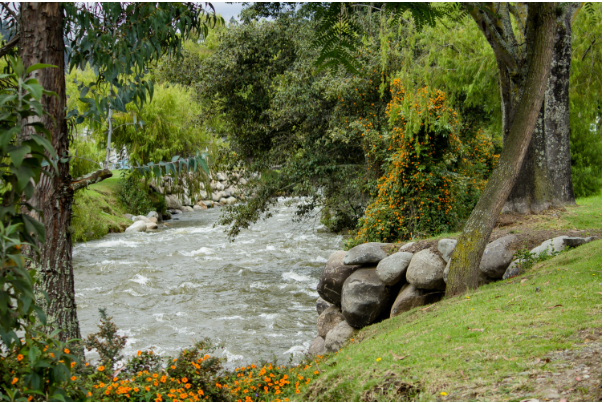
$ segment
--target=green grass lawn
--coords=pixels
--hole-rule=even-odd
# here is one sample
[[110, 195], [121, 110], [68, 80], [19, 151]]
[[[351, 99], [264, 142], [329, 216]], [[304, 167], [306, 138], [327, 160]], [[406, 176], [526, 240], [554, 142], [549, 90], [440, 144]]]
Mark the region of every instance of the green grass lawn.
[[74, 200], [72, 222], [72, 237], [75, 242], [81, 242], [100, 238], [111, 232], [121, 232], [133, 222], [122, 216], [126, 212], [117, 199], [115, 195], [118, 181], [120, 177], [120, 171], [114, 169], [112, 177], [83, 189], [75, 193]]
[[[575, 347], [580, 330], [601, 329], [602, 277], [602, 241], [597, 240], [535, 265], [520, 278], [488, 284], [473, 292], [442, 301], [429, 308], [421, 307], [364, 329], [344, 348], [324, 363], [321, 376], [313, 382], [303, 398], [309, 400], [327, 401], [474, 400], [520, 400], [533, 397], [539, 398], [543, 389], [534, 379], [535, 371], [552, 371], [554, 361], [547, 363], [544, 356], [552, 352]], [[598, 397], [578, 394], [566, 398], [570, 400], [591, 400]]]

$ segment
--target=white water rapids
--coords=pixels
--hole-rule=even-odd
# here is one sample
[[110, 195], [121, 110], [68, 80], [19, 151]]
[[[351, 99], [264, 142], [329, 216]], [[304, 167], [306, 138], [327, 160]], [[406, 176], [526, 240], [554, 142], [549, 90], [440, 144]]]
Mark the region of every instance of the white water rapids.
[[287, 362], [293, 353], [295, 361], [301, 357], [316, 334], [316, 284], [329, 254], [342, 247], [342, 237], [321, 230], [321, 226], [291, 222], [294, 210], [281, 199], [272, 217], [241, 233], [234, 242], [229, 242], [222, 227], [212, 228], [220, 213], [219, 208], [175, 215], [179, 220], [168, 221], [169, 226], [154, 232], [111, 234], [101, 239], [75, 245], [73, 254], [78, 315], [83, 337], [98, 331], [99, 316], [98, 308], [105, 307], [122, 334], [129, 336], [125, 354], [130, 357], [138, 350], [152, 349], [158, 354], [175, 355], [181, 349], [188, 347], [201, 337], [209, 337], [226, 345], [223, 353], [230, 365], [241, 365], [275, 357], [282, 363]]

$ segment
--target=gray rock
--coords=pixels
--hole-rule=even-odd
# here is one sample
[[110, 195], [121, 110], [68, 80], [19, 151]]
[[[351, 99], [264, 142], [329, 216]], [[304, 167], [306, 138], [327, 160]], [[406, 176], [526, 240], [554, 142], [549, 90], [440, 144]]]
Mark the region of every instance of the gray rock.
[[586, 238], [580, 237], [566, 237], [565, 242], [566, 246], [573, 248], [584, 244], [592, 241], [596, 238], [594, 237], [584, 237]]
[[138, 221], [142, 221], [148, 224], [149, 223], [151, 223], [151, 220], [145, 216], [139, 215], [141, 216], [137, 216], [133, 217], [133, 219], [135, 222]]
[[147, 224], [143, 221], [136, 221], [125, 230], [125, 232], [146, 232], [147, 228]]
[[493, 279], [501, 279], [509, 266], [513, 258], [514, 252], [508, 249], [509, 245], [515, 241], [517, 237], [514, 235], [508, 235], [489, 243], [485, 249], [480, 265], [480, 271], [487, 277]]
[[247, 184], [247, 180], [245, 178], [241, 178], [240, 177], [239, 182], [241, 185], [245, 185]]
[[225, 181], [227, 180], [227, 176], [223, 173], [222, 172], [218, 172], [216, 175], [217, 180], [221, 181]]
[[328, 332], [327, 336], [326, 336], [324, 345], [327, 352], [336, 352], [340, 350], [344, 344], [352, 338], [355, 333], [355, 329], [349, 325], [346, 321], [341, 321], [338, 325]]
[[206, 205], [209, 209], [210, 208], [212, 207], [214, 202], [209, 200], [205, 200], [201, 202]]
[[131, 214], [127, 213], [122, 216], [125, 217], [127, 219], [132, 220], [134, 216]]
[[223, 191], [219, 191], [212, 194], [212, 200], [219, 203], [220, 199], [224, 198], [225, 195]]
[[152, 222], [151, 223], [157, 224], [158, 222], [158, 217], [152, 217], [148, 219]]
[[194, 211], [201, 211], [205, 209], [203, 208], [202, 207], [198, 205], [194, 205], [193, 208]]
[[194, 211], [192, 207], [188, 206], [182, 206], [180, 210], [183, 212], [192, 212]]
[[343, 260], [343, 263], [347, 265], [362, 264], [367, 264], [376, 263], [388, 256], [380, 247], [388, 244], [373, 242], [369, 243], [362, 244], [354, 247], [348, 251]]
[[407, 250], [415, 244], [415, 242], [407, 242], [409, 243], [405, 243], [399, 250], [399, 252], [403, 252]]
[[437, 290], [445, 290], [446, 284], [443, 278], [443, 274], [446, 264], [444, 260], [437, 254], [427, 249], [415, 253], [407, 269], [406, 278], [409, 283], [420, 289]]
[[390, 293], [389, 287], [382, 283], [376, 273], [376, 269], [359, 269], [349, 276], [344, 283], [342, 290], [342, 296], [341, 300], [342, 312], [347, 322], [352, 326], [356, 328], [362, 328], [375, 322], [383, 316], [389, 309]]
[[331, 304], [323, 299], [324, 298], [319, 297], [316, 301], [316, 309], [318, 314], [321, 315], [325, 310], [331, 306]]
[[176, 195], [172, 194], [165, 196], [166, 207], [170, 209], [179, 209], [182, 205], [178, 199]]
[[222, 206], [223, 205], [227, 204], [227, 198], [224, 198], [224, 197], [220, 199], [219, 202]]
[[325, 341], [321, 336], [317, 336], [313, 341], [309, 347], [308, 353], [313, 356], [315, 356], [322, 355], [326, 353], [325, 345]]
[[408, 284], [401, 289], [396, 299], [391, 308], [390, 317], [392, 318], [415, 307], [426, 305], [439, 301], [444, 294], [440, 292], [422, 290], [416, 288], [412, 285]]
[[223, 186], [225, 185], [220, 182], [216, 182], [216, 190], [221, 191], [223, 191], [225, 187]]
[[449, 270], [451, 261], [447, 262], [447, 263], [443, 272], [443, 279], [447, 284]]
[[515, 259], [517, 260], [512, 261], [506, 270], [502, 278], [505, 280], [520, 275], [522, 270], [521, 266], [521, 262], [519, 259]]
[[158, 211], [150, 211], [147, 215], [146, 217], [150, 219], [153, 217], [158, 218], [159, 216], [157, 212]]
[[158, 227], [157, 223], [146, 223], [146, 229], [149, 230], [153, 230], [158, 228]]
[[551, 255], [557, 252], [560, 252], [565, 249], [566, 246], [565, 239], [569, 237], [566, 236], [560, 236], [555, 238], [546, 240], [540, 245], [532, 249], [530, 252], [535, 255], [539, 255], [544, 252], [547, 255]]
[[377, 275], [382, 282], [387, 285], [394, 285], [405, 279], [406, 270], [414, 254], [407, 252], [397, 252], [381, 260], [378, 265], [376, 271]]
[[182, 198], [182, 204], [188, 206], [192, 205], [193, 203], [191, 201], [190, 197], [186, 196], [188, 195], [183, 195]]
[[317, 325], [319, 336], [326, 337], [327, 333], [332, 329], [339, 323], [345, 319], [342, 313], [338, 307], [334, 305], [332, 305], [324, 311], [319, 316], [317, 320]]
[[438, 245], [438, 250], [441, 254], [442, 258], [445, 262], [449, 262], [449, 261], [457, 243], [457, 239], [445, 239], [447, 238], [439, 240]]
[[343, 251], [336, 251], [329, 256], [328, 261], [322, 273], [317, 287], [317, 291], [324, 300], [332, 304], [340, 306], [342, 287], [346, 279], [355, 271], [362, 266], [356, 265], [343, 265], [343, 259], [347, 252]]
[[235, 197], [231, 196], [227, 198], [226, 199], [226, 204], [229, 205], [233, 204], [237, 202], [237, 199]]

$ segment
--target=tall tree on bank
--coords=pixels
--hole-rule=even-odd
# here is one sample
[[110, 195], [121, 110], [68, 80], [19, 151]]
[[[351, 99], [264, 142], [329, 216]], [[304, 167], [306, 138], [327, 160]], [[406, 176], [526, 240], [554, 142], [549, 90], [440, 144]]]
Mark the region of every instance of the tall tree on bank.
[[[74, 294], [74, 283], [72, 261], [72, 241], [70, 232], [73, 192], [69, 170], [69, 161], [57, 163], [57, 172], [53, 175], [42, 175], [29, 202], [43, 213], [41, 217], [35, 209], [29, 212], [35, 219], [43, 223], [46, 231], [46, 243], [41, 248], [40, 260], [37, 268], [40, 281], [36, 294], [36, 300], [45, 312], [49, 323], [65, 330], [63, 339], [80, 337]], [[67, 155], [69, 150], [68, 126], [65, 117], [66, 102], [63, 27], [63, 11], [60, 3], [21, 3], [20, 18], [21, 22], [20, 43], [20, 55], [25, 65], [29, 66], [39, 63], [49, 64], [57, 67], [38, 70], [33, 73], [43, 87], [56, 93], [57, 96], [42, 96], [42, 105], [49, 114], [41, 117], [41, 121], [50, 132], [52, 145], [58, 157]], [[45, 291], [48, 295], [48, 301], [40, 291]], [[24, 137], [31, 133], [23, 131]], [[31, 258], [35, 259], [32, 251]]]
[[[72, 259], [72, 242], [70, 232], [73, 196], [76, 189], [111, 175], [104, 169], [89, 176], [72, 180], [69, 174], [69, 134], [66, 117], [73, 117], [79, 122], [101, 120], [110, 109], [125, 111], [125, 105], [131, 102], [141, 105], [153, 96], [153, 85], [144, 79], [148, 66], [167, 53], [179, 55], [183, 43], [191, 33], [206, 33], [210, 16], [200, 4], [184, 3], [21, 3], [18, 10], [11, 9], [9, 5], [2, 3], [2, 13], [10, 19], [8, 25], [15, 28], [13, 37], [0, 52], [0, 56], [8, 54], [17, 46], [25, 64], [42, 63], [51, 64], [59, 68], [37, 70], [35, 74], [44, 88], [57, 94], [56, 98], [44, 96], [41, 102], [52, 117], [43, 122], [50, 129], [54, 149], [58, 157], [58, 174], [40, 181], [29, 204], [42, 210], [41, 220], [46, 228], [46, 242], [40, 245], [42, 260], [32, 259], [40, 277], [37, 299], [45, 312], [51, 329], [63, 329], [59, 336], [62, 341], [80, 337], [75, 300]], [[66, 115], [65, 56], [65, 36], [70, 39], [70, 67], [91, 65], [98, 74], [98, 81], [91, 83], [81, 83], [81, 100], [92, 106], [82, 116], [76, 111]], [[103, 97], [94, 91], [103, 81], [113, 85], [114, 90], [109, 97]], [[37, 211], [30, 211], [31, 215], [38, 217]], [[47, 304], [44, 292], [50, 297]], [[213, 8], [206, 2], [205, 7]]]
[[[485, 248], [498, 216], [504, 205], [517, 179], [541, 110], [548, 81], [553, 51], [556, 28], [556, 3], [530, 3], [515, 12], [524, 12], [526, 16], [524, 23], [519, 26], [524, 42], [511, 41], [514, 36], [510, 15], [512, 7], [508, 3], [467, 4], [472, 16], [494, 50], [499, 71], [504, 119], [508, 122], [503, 149], [497, 166], [491, 175], [485, 189], [464, 228], [452, 256], [446, 291], [448, 297], [479, 287], [482, 283], [479, 266]], [[519, 51], [526, 55], [526, 63], [519, 65], [513, 54]], [[520, 78], [515, 86], [509, 86], [511, 72]], [[511, 39], [502, 41], [501, 37]]]
[[[571, 173], [569, 89], [571, 54], [571, 21], [580, 7], [580, 3], [567, 3], [559, 6], [556, 28], [554, 49], [548, 82], [543, 103], [534, 133], [518, 179], [504, 207], [504, 211], [512, 211], [524, 214], [538, 213], [552, 206], [557, 207], [566, 204], [574, 204], [574, 196]], [[493, 35], [479, 23], [493, 49], [509, 48], [511, 51], [507, 57], [513, 59], [513, 63], [508, 64], [505, 72], [500, 71], [500, 85], [502, 100], [503, 131], [504, 143], [511, 124], [510, 118], [518, 104], [521, 95], [522, 75], [516, 74], [515, 67], [525, 65], [527, 56], [521, 45], [524, 41], [522, 28], [526, 23], [526, 3], [506, 4], [508, 9], [520, 26], [520, 37], [516, 38], [512, 32], [505, 31], [500, 35]], [[510, 25], [511, 21], [506, 21], [505, 13], [502, 18], [504, 24]]]

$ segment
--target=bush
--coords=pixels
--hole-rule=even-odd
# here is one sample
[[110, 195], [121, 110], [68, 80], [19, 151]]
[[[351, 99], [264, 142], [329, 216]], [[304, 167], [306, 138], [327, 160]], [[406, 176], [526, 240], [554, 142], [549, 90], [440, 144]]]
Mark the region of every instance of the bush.
[[161, 195], [152, 191], [134, 170], [130, 173], [123, 173], [118, 183], [117, 192], [118, 199], [129, 213], [136, 215], [145, 215], [151, 211], [165, 212], [166, 207], [164, 197]]
[[392, 84], [393, 98], [387, 109], [391, 127], [389, 151], [394, 151], [385, 165], [385, 175], [378, 181], [378, 196], [367, 208], [364, 216], [359, 222], [359, 229], [355, 237], [348, 241], [347, 246], [351, 247], [360, 243], [374, 241], [383, 242], [407, 239], [455, 230], [472, 209], [485, 186], [489, 174], [498, 157], [493, 155], [493, 142], [480, 131], [473, 136], [461, 137], [456, 111], [447, 105], [445, 93], [439, 90], [430, 90], [425, 87], [409, 96], [397, 78]]

